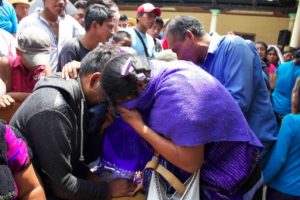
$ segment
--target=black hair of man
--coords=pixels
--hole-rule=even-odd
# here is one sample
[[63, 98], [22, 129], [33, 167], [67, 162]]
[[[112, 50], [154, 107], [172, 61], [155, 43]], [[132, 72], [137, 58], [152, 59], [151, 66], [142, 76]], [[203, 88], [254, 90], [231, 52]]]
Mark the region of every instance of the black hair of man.
[[88, 7], [95, 4], [99, 4], [107, 6], [109, 8], [117, 6], [117, 4], [112, 0], [88, 0], [87, 4], [87, 8]]
[[97, 72], [102, 72], [106, 63], [108, 63], [112, 58], [120, 55], [120, 48], [116, 47], [116, 46], [104, 44], [100, 46], [91, 51], [82, 59], [79, 74], [80, 78], [81, 77], [85, 75]]
[[113, 14], [106, 6], [98, 4], [96, 4], [88, 7], [85, 14], [85, 29], [87, 32], [90, 28], [93, 21], [94, 21], [99, 24], [102, 25], [106, 20], [111, 19], [113, 18]]
[[162, 28], [164, 26], [164, 22], [162, 18], [159, 16], [158, 15], [155, 19], [155, 24], [157, 24], [161, 26]]
[[87, 1], [85, 0], [77, 0], [74, 4], [74, 6], [78, 9], [82, 8], [80, 9], [86, 9], [87, 5]]
[[123, 40], [124, 38], [128, 38], [131, 39], [131, 35], [127, 32], [125, 31], [118, 31], [118, 32], [114, 34], [112, 40], [116, 42], [116, 43]]
[[120, 21], [128, 21], [128, 16], [125, 14], [121, 14], [119, 20]]

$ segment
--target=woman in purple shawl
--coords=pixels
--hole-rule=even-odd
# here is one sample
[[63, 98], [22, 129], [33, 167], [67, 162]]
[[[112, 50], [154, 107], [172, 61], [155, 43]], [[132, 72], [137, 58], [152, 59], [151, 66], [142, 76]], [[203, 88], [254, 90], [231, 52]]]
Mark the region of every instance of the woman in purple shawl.
[[189, 62], [181, 61], [166, 62], [158, 61], [152, 62], [151, 73], [147, 64], [134, 55], [123, 53], [122, 55], [112, 58], [105, 66], [102, 76], [101, 83], [109, 101], [117, 110], [124, 121], [159, 154], [161, 162], [168, 163], [168, 168], [172, 170], [175, 175], [183, 181], [191, 174], [201, 169], [201, 199], [260, 199], [259, 193], [262, 186], [262, 179], [260, 170], [257, 164], [258, 155], [261, 144], [249, 127], [238, 106], [231, 96], [219, 82], [200, 68]]

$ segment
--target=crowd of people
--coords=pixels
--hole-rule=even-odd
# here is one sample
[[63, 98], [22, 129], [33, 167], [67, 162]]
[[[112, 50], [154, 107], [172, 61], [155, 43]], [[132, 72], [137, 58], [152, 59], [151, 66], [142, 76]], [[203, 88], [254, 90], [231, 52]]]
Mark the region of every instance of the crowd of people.
[[[153, 179], [152, 170], [145, 169], [149, 161], [154, 160], [183, 184], [195, 174], [200, 172], [199, 193], [200, 199], [225, 200], [263, 200], [263, 190], [267, 188], [265, 199], [270, 200], [300, 200], [300, 190], [300, 49], [287, 49], [283, 51], [275, 45], [268, 45], [262, 41], [248, 41], [234, 34], [220, 35], [216, 32], [208, 33], [199, 19], [189, 16], [179, 16], [166, 21], [161, 18], [161, 9], [148, 2], [136, 7], [136, 20], [120, 13], [117, 4], [111, 0], [80, 0], [74, 3], [77, 12], [67, 13], [67, 0], [43, 0], [44, 7], [36, 9], [32, 14], [27, 13], [33, 2], [26, 0], [0, 0], [0, 118], [11, 109], [17, 110], [4, 121], [0, 121], [0, 199], [112, 199], [126, 197], [133, 199], [146, 199]], [[172, 195], [178, 188], [161, 177], [166, 195]]]

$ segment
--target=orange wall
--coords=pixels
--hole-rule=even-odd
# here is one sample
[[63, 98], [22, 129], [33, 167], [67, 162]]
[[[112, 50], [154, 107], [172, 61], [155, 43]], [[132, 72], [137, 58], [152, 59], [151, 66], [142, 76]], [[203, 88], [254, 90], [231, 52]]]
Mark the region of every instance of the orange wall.
[[[225, 14], [221, 13], [218, 17], [217, 24], [217, 32], [220, 34], [225, 34], [229, 31], [247, 33], [255, 34], [257, 40], [265, 41], [268, 44], [277, 44], [278, 35], [280, 30], [288, 29], [289, 21], [289, 17], [281, 17], [259, 16], [253, 16]], [[170, 18], [181, 15], [188, 15], [193, 16], [197, 18], [202, 21], [208, 32], [210, 27], [211, 13], [182, 12], [166, 11], [162, 10], [162, 19]], [[135, 11], [124, 10], [120, 10], [120, 12], [126, 14], [130, 17], [135, 17], [136, 15]]]

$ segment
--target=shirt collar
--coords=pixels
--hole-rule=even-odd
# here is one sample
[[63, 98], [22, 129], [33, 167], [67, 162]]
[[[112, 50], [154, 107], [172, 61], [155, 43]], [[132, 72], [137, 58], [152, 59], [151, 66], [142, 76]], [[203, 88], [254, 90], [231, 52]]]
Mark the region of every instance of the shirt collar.
[[218, 34], [219, 33], [213, 32], [209, 35], [211, 35], [211, 41], [208, 49], [208, 53], [213, 54], [215, 53], [223, 37]]

